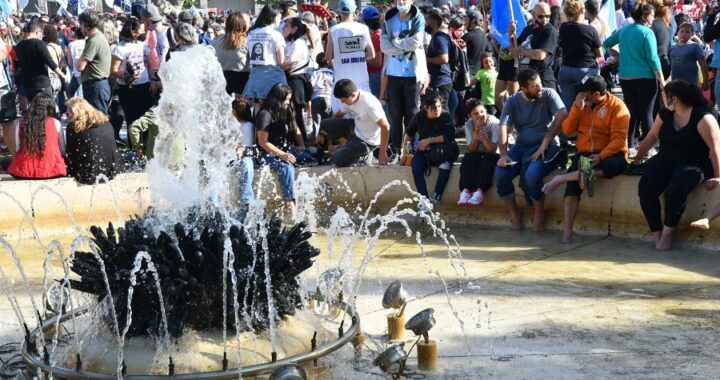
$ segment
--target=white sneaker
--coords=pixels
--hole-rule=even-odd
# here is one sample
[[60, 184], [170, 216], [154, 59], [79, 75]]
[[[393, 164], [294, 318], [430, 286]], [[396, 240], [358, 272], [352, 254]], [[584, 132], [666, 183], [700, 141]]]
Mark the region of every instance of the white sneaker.
[[471, 194], [468, 190], [469, 189], [465, 189], [461, 192], [460, 197], [457, 203], [458, 206], [465, 206], [467, 205], [469, 200], [470, 200]]
[[471, 198], [468, 200], [467, 204], [471, 206], [479, 206], [483, 203], [484, 197], [484, 195], [481, 189], [477, 189], [474, 193], [473, 191]]

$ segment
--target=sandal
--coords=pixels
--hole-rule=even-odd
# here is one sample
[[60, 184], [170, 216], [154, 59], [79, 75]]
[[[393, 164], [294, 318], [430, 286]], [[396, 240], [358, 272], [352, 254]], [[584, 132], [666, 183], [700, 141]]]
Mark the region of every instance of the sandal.
[[594, 182], [596, 179], [595, 173], [592, 167], [592, 161], [589, 157], [581, 156], [579, 164], [579, 184], [581, 189], [585, 189], [587, 192], [589, 197], [594, 197]]

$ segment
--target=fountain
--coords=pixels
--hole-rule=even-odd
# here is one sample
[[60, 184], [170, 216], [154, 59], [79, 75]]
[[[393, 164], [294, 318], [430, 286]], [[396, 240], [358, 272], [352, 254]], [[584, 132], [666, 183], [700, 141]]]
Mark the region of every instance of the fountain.
[[[407, 218], [422, 222], [447, 245], [449, 259], [457, 274], [464, 275], [462, 255], [436, 214], [415, 212], [417, 203], [427, 202], [406, 183], [397, 180], [386, 185], [365, 208], [335, 207], [326, 229], [318, 220], [316, 203], [326, 202], [333, 191], [328, 182], [335, 170], [314, 177], [303, 172], [297, 179], [298, 211], [291, 219], [274, 216], [267, 167], [258, 177], [257, 198], [241, 215], [232, 189], [235, 153], [230, 116], [230, 99], [225, 93], [221, 69], [210, 49], [200, 46], [177, 54], [159, 71], [166, 88], [157, 111], [160, 128], [155, 157], [147, 166], [153, 206], [142, 215], [123, 221], [122, 226], [90, 227], [91, 236], [84, 236], [69, 209], [68, 215], [77, 233], [66, 256], [58, 242], [46, 246], [35, 231], [39, 244], [47, 249], [44, 310], [34, 306], [38, 326], [31, 330], [12, 293], [5, 289], [21, 324], [25, 326], [25, 339], [20, 349], [27, 368], [23, 373], [27, 378], [43, 375], [65, 379], [103, 379], [128, 378], [225, 379], [274, 373], [271, 378], [302, 378], [323, 358], [352, 341], [356, 351], [355, 360], [361, 361], [366, 338], [360, 331], [360, 321], [355, 302], [364, 273], [373, 259], [372, 253], [382, 235], [393, 225], [400, 226], [402, 235], [420, 240], [420, 233], [412, 230]], [[399, 309], [394, 327], [400, 335], [408, 296], [399, 282], [391, 284], [383, 300], [383, 307]], [[412, 196], [400, 201], [383, 216], [371, 212], [383, 192], [399, 189], [406, 189]], [[326, 253], [331, 263], [324, 272], [316, 265], [314, 279], [310, 272], [321, 251], [313, 245], [317, 232], [327, 235]], [[62, 276], [49, 281], [52, 256], [62, 263]], [[367, 245], [357, 264], [353, 259], [358, 241]], [[395, 346], [393, 358], [404, 352], [402, 346]], [[336, 181], [350, 193], [351, 189], [342, 178]], [[448, 302], [452, 308], [448, 289], [443, 279]], [[204, 90], [202, 98], [195, 92], [199, 87]], [[22, 264], [16, 260], [19, 271], [23, 274]], [[440, 274], [427, 268], [434, 277]]]

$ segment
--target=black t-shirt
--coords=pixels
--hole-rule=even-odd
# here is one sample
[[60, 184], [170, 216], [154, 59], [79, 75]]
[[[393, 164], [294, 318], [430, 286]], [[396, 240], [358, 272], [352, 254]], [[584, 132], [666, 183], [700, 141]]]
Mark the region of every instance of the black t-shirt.
[[595, 27], [587, 24], [581, 24], [569, 21], [564, 23], [560, 26], [559, 37], [559, 45], [562, 49], [562, 64], [566, 66], [580, 68], [597, 67], [594, 50], [601, 46], [599, 35]]
[[[427, 53], [426, 52], [427, 58], [434, 58], [444, 54], [450, 55], [450, 50], [452, 42], [448, 34], [441, 32], [437, 32], [432, 38], [428, 46]], [[450, 84], [452, 83], [452, 79], [450, 67], [449, 63], [438, 65], [428, 63], [428, 72], [431, 79], [430, 86], [433, 87]]]
[[284, 151], [288, 151], [289, 147], [293, 145], [295, 134], [294, 128], [292, 123], [292, 119], [288, 118], [276, 118], [279, 120], [274, 120], [270, 112], [266, 109], [262, 109], [255, 118], [255, 126], [257, 131], [264, 131], [268, 133], [268, 142], [280, 149]]
[[17, 59], [17, 66], [21, 72], [21, 81], [26, 87], [37, 88], [50, 87], [50, 82], [48, 72], [48, 67], [52, 70], [56, 69], [57, 65], [53, 60], [49, 53], [47, 44], [41, 40], [37, 39], [27, 39], [19, 42], [14, 49]]
[[663, 158], [666, 162], [674, 164], [685, 164], [696, 165], [708, 172], [712, 167], [709, 157], [709, 148], [698, 131], [698, 125], [702, 118], [707, 114], [711, 114], [710, 110], [702, 107], [693, 107], [690, 118], [687, 125], [677, 130], [674, 124], [674, 112], [668, 110], [664, 108], [660, 110], [658, 115], [662, 122], [659, 134], [660, 147], [658, 155]]
[[111, 179], [117, 174], [124, 170], [124, 163], [117, 149], [113, 127], [108, 121], [91, 127], [80, 133], [75, 132], [74, 124], [70, 123], [67, 128], [66, 145], [66, 162], [69, 176], [74, 177], [79, 183], [90, 184], [95, 183], [97, 176], [104, 175]]
[[465, 33], [462, 37], [466, 44], [468, 61], [470, 68], [470, 74], [474, 75], [482, 68], [481, 55], [488, 50], [488, 42], [486, 37], [481, 28], [476, 28]]
[[540, 73], [542, 80], [555, 80], [553, 72], [553, 57], [558, 45], [558, 30], [551, 24], [546, 24], [542, 27], [536, 29], [534, 24], [527, 25], [518, 38], [518, 44], [525, 49], [544, 49], [547, 53], [544, 60], [530, 60], [528, 66], [534, 69]]
[[445, 136], [446, 142], [454, 141], [454, 134], [455, 132], [452, 118], [448, 112], [442, 112], [438, 118], [432, 119], [428, 119], [424, 111], [418, 111], [415, 115], [406, 129], [406, 135], [413, 136], [417, 133], [420, 140], [430, 137]]

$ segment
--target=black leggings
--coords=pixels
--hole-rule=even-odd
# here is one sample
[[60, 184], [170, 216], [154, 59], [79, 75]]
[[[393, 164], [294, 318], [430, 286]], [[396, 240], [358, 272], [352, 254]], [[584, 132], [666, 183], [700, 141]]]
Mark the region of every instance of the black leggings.
[[489, 153], [475, 152], [473, 153], [467, 153], [464, 155], [460, 169], [460, 174], [459, 187], [460, 191], [467, 189], [472, 193], [479, 188], [486, 192], [489, 190], [493, 183], [493, 177], [498, 159], [499, 155], [495, 153]]
[[[665, 161], [657, 154], [647, 162], [646, 169], [639, 182], [638, 193], [642, 210], [652, 232], [662, 231], [663, 225], [673, 228], [677, 226], [687, 203], [687, 196], [700, 184], [705, 180], [704, 170], [698, 164], [675, 164]], [[661, 218], [661, 208], [659, 196], [664, 193], [665, 202], [664, 206], [665, 210], [664, 224]]]
[[641, 79], [620, 79], [620, 85], [622, 90], [625, 103], [630, 113], [630, 122], [628, 136], [628, 142], [630, 147], [632, 147], [632, 139], [640, 131], [640, 139], [643, 139], [653, 125], [653, 108], [658, 89], [658, 84], [656, 79], [651, 79], [643, 78]]

